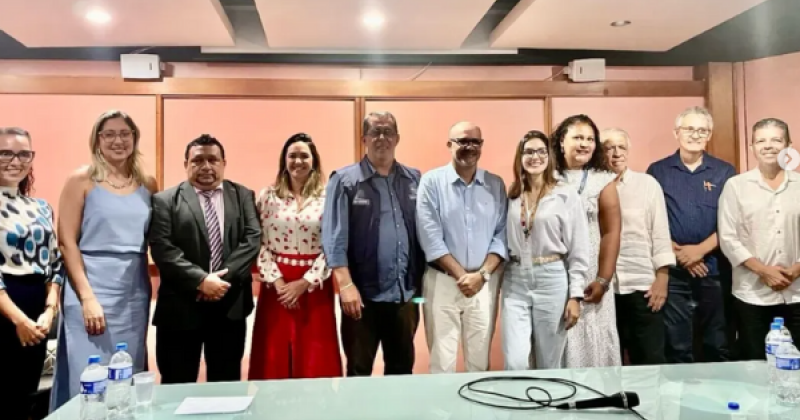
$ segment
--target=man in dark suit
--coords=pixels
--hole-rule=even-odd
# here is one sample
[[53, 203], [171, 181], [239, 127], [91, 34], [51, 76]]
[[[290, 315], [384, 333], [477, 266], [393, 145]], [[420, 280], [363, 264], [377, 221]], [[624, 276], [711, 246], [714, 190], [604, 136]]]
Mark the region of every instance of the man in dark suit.
[[208, 381], [239, 381], [246, 337], [246, 317], [252, 312], [253, 306], [251, 267], [260, 249], [261, 230], [253, 192], [242, 185], [224, 180], [225, 154], [222, 144], [210, 135], [204, 135], [187, 144], [184, 163], [188, 180], [175, 187], [154, 195], [152, 201], [152, 217], [149, 232], [151, 255], [160, 272], [161, 279], [153, 322], [156, 327], [156, 361], [164, 383], [188, 383], [197, 381], [201, 356], [204, 347]]

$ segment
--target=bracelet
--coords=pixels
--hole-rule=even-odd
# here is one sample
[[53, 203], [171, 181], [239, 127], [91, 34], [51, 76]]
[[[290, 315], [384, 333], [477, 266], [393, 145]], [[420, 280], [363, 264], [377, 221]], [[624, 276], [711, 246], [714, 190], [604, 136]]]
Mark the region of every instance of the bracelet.
[[604, 288], [607, 292], [610, 286], [610, 282], [607, 280], [601, 277], [597, 277], [594, 281], [601, 284]]
[[341, 291], [353, 286], [354, 284], [355, 283], [352, 282], [348, 283], [348, 284], [344, 286], [339, 288], [340, 292]]

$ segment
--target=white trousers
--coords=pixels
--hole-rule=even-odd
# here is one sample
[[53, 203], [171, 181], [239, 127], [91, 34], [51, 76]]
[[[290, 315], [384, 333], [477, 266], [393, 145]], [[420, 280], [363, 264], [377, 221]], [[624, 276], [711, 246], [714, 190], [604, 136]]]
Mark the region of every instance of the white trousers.
[[532, 341], [537, 369], [557, 369], [563, 367], [567, 336], [564, 319], [564, 313], [568, 297], [568, 275], [563, 261], [556, 261], [547, 264], [524, 267], [519, 264], [510, 264], [506, 266], [502, 289], [502, 343], [506, 370], [527, 370], [531, 368], [530, 361]]
[[466, 369], [471, 372], [488, 370], [491, 344], [495, 327], [499, 276], [495, 273], [477, 294], [469, 298], [464, 296], [458, 287], [454, 278], [432, 268], [427, 268], [423, 281], [423, 295], [424, 299], [423, 310], [426, 338], [430, 354], [430, 373], [453, 373], [456, 369], [459, 342], [463, 339], [463, 350]]

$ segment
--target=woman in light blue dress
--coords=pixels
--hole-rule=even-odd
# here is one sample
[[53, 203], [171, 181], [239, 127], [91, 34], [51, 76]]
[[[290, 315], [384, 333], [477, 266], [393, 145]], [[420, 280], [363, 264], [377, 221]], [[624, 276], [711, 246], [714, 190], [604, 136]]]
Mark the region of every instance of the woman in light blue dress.
[[108, 364], [118, 342], [125, 342], [134, 361], [134, 373], [144, 370], [146, 357], [146, 342], [151, 295], [146, 240], [151, 208], [150, 198], [157, 188], [155, 180], [143, 172], [139, 148], [140, 132], [131, 118], [121, 111], [108, 111], [99, 117], [94, 126], [90, 140], [92, 164], [77, 171], [68, 178], [60, 198], [58, 232], [68, 277], [64, 290], [53, 388], [51, 394], [50, 410], [54, 411], [79, 393], [80, 388], [79, 377], [90, 355], [101, 355], [101, 364]]

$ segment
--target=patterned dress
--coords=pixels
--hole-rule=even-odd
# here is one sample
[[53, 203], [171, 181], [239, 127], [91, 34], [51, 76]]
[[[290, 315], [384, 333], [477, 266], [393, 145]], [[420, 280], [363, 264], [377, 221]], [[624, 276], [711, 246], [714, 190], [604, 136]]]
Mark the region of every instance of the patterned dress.
[[[568, 331], [566, 354], [566, 367], [571, 368], [614, 366], [621, 366], [621, 357], [619, 339], [616, 327], [616, 317], [613, 291], [609, 290], [603, 297], [599, 304], [581, 304], [581, 312], [578, 324]], [[589, 222], [591, 252], [590, 265], [587, 280], [592, 281], [597, 277], [599, 253], [601, 237], [599, 222], [599, 210], [598, 199], [601, 192], [609, 183], [613, 182], [616, 177], [615, 173], [590, 170], [587, 174], [585, 184], [582, 189], [584, 170], [566, 170], [563, 176], [556, 174], [561, 184], [573, 186], [578, 190], [583, 202]]]
[[[257, 203], [262, 227], [262, 248], [258, 260], [261, 281], [253, 332], [249, 380], [334, 377], [342, 376], [342, 363], [336, 326], [334, 289], [331, 280], [331, 271], [327, 266], [321, 243], [321, 225], [324, 197], [308, 198], [298, 209], [298, 202], [291, 194], [285, 198], [279, 198], [274, 187], [261, 192]], [[299, 297], [297, 308], [287, 309], [279, 301], [274, 282], [281, 278], [287, 283], [302, 281], [307, 283], [309, 290]]]

